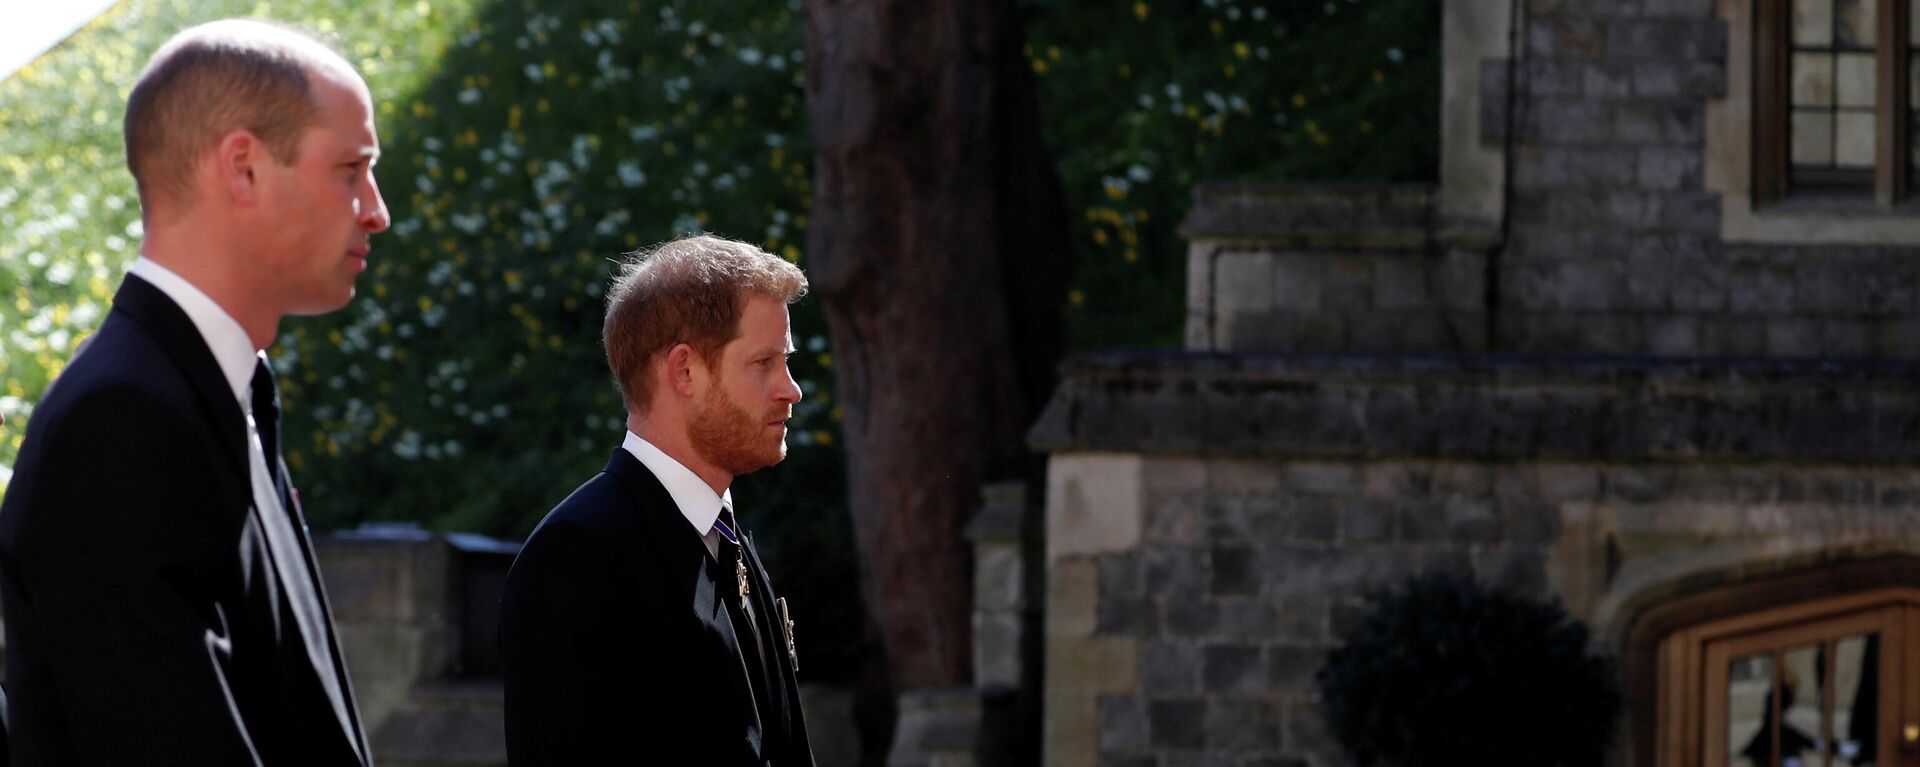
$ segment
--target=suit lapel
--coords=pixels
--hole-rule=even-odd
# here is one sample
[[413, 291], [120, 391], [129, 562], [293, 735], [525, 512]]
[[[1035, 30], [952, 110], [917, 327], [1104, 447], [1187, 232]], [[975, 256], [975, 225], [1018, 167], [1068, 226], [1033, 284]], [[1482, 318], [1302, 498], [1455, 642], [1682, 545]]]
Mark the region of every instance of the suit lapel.
[[764, 729], [755, 705], [740, 638], [735, 631], [724, 600], [734, 596], [734, 575], [723, 568], [708, 554], [704, 542], [679, 511], [676, 503], [657, 478], [625, 449], [615, 450], [604, 471], [620, 482], [634, 500], [633, 509], [646, 539], [653, 545], [672, 583], [678, 588], [690, 585], [692, 611], [710, 635], [720, 639], [722, 658], [730, 659], [722, 673], [733, 692], [736, 714], [748, 723], [748, 738], [755, 753], [763, 753]]
[[114, 311], [126, 317], [147, 331], [174, 362], [193, 388], [235, 466], [245, 472], [248, 460], [245, 444], [246, 429], [243, 412], [211, 351], [190, 318], [162, 291], [136, 276], [128, 274], [113, 299]]
[[[183, 310], [162, 291], [137, 276], [127, 275], [114, 299], [114, 310], [150, 333], [189, 382], [244, 481], [250, 475], [245, 414], [200, 332]], [[290, 517], [305, 570], [319, 606], [320, 628], [329, 646], [322, 649], [332, 668], [327, 668], [313, 652], [304, 653], [338, 714], [344, 709], [345, 718], [338, 722], [347, 741], [363, 764], [367, 764], [367, 748], [337, 644], [315, 560], [304, 530], [304, 519], [294, 506]], [[282, 461], [275, 487], [283, 504], [293, 501], [287, 469]], [[295, 583], [281, 583], [280, 588], [290, 590], [302, 587]], [[280, 461], [277, 448], [267, 460]]]

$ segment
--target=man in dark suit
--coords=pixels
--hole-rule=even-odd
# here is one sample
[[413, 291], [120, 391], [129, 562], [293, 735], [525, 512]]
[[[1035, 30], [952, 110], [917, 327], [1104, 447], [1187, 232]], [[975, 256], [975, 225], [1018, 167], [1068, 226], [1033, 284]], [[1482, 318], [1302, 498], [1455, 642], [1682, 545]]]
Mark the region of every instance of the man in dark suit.
[[784, 601], [776, 596], [751, 540], [735, 523], [729, 486], [734, 477], [783, 460], [786, 422], [801, 394], [786, 366], [792, 345], [786, 306], [805, 293], [806, 280], [796, 266], [744, 243], [704, 235], [668, 243], [622, 267], [609, 291], [603, 341], [628, 412], [626, 438], [604, 469], [557, 506], [532, 534], [510, 571], [503, 599], [507, 743], [510, 764], [521, 767], [602, 763], [796, 767], [813, 765], [796, 685], [797, 655]]
[[368, 765], [367, 745], [294, 488], [279, 453], [278, 398], [265, 355], [283, 315], [327, 312], [347, 304], [367, 257], [369, 236], [388, 227], [388, 215], [369, 168], [379, 152], [368, 88], [344, 59], [303, 33], [258, 22], [224, 20], [185, 31], [160, 48], [130, 93], [125, 125], [128, 163], [139, 190], [145, 234], [139, 257], [116, 295], [112, 310], [35, 407], [0, 515], [0, 598], [4, 605], [12, 761], [32, 765]]

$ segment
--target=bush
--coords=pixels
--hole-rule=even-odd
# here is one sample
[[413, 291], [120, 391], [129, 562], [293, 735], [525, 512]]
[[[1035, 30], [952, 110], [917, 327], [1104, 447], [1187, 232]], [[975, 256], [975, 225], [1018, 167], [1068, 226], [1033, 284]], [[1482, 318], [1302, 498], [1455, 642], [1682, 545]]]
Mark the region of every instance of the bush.
[[1613, 735], [1619, 699], [1610, 662], [1589, 653], [1588, 631], [1559, 608], [1440, 575], [1412, 579], [1402, 589], [1374, 595], [1375, 610], [1330, 655], [1317, 677], [1330, 730], [1358, 764], [1418, 767], [1464, 764], [1513, 765], [1599, 765]]
[[[219, 17], [256, 14], [328, 32], [365, 74], [376, 99], [384, 156], [377, 173], [395, 221], [391, 232], [378, 236], [359, 297], [342, 312], [285, 321], [273, 354], [288, 404], [284, 443], [316, 529], [395, 519], [514, 538], [599, 467], [620, 440], [622, 411], [600, 352], [601, 291], [617, 254], [689, 231], [708, 230], [754, 242], [801, 263], [811, 200], [811, 149], [801, 79], [805, 68], [800, 0], [414, 0], [397, 4], [356, 0], [125, 0], [0, 86], [0, 327], [0, 488], [38, 398], [78, 343], [99, 323], [140, 239], [137, 204], [121, 153], [120, 127], [126, 92], [148, 54], [176, 30]], [[1177, 345], [1181, 331], [1185, 251], [1176, 232], [1196, 180], [1432, 177], [1437, 147], [1438, 3], [1433, 0], [1337, 0], [1322, 6], [1232, 0], [1142, 0], [1121, 6], [1089, 0], [1033, 0], [1025, 5], [1042, 118], [1072, 203], [1082, 257], [1068, 318], [1073, 346]], [[817, 300], [794, 307], [795, 373], [804, 391], [786, 464], [741, 478], [734, 493], [808, 630], [810, 677], [846, 680], [870, 651], [858, 594], [830, 349]]]

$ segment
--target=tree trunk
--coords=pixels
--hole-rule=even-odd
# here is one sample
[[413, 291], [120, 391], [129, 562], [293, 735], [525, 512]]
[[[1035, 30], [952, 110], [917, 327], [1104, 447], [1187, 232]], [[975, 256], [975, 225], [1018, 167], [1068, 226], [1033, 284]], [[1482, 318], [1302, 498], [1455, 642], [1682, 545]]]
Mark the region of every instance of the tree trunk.
[[807, 0], [807, 99], [816, 154], [815, 191], [808, 234], [808, 270], [827, 311], [849, 464], [849, 492], [865, 595], [883, 637], [894, 691], [970, 682], [971, 562], [962, 529], [979, 502], [982, 483], [1013, 478], [1037, 480], [1039, 464], [1025, 446], [1024, 434], [1052, 387], [1065, 332], [1061, 312], [1071, 260], [1069, 220], [1056, 172], [1042, 142], [1017, 9], [1011, 0]]

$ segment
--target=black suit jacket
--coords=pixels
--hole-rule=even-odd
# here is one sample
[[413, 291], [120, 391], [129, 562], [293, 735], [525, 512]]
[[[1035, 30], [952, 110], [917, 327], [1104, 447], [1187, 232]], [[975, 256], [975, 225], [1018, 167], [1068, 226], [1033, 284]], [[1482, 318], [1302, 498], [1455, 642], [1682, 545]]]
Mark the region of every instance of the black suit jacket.
[[629, 452], [617, 449], [605, 468], [551, 511], [530, 537], [511, 569], [503, 594], [501, 632], [505, 658], [506, 729], [509, 763], [515, 767], [599, 764], [614, 756], [623, 764], [812, 767], [794, 673], [774, 613], [774, 592], [749, 538], [745, 543], [771, 680], [766, 701], [753, 698], [741, 650], [753, 632], [734, 630], [724, 600], [738, 601], [734, 566], [717, 564], [662, 484]]
[[[325, 621], [324, 668], [311, 659], [287, 597], [290, 589], [312, 589], [327, 615], [318, 573], [283, 463], [279, 464], [280, 491], [304, 555], [305, 583], [283, 584], [272, 563], [250, 487], [244, 415], [216, 361], [187, 315], [160, 290], [130, 275], [115, 296], [113, 310], [36, 406], [0, 514], [0, 603], [4, 616], [12, 762], [21, 765], [367, 765], [365, 739], [330, 621]], [[344, 696], [344, 717], [325, 688], [329, 684]]]

